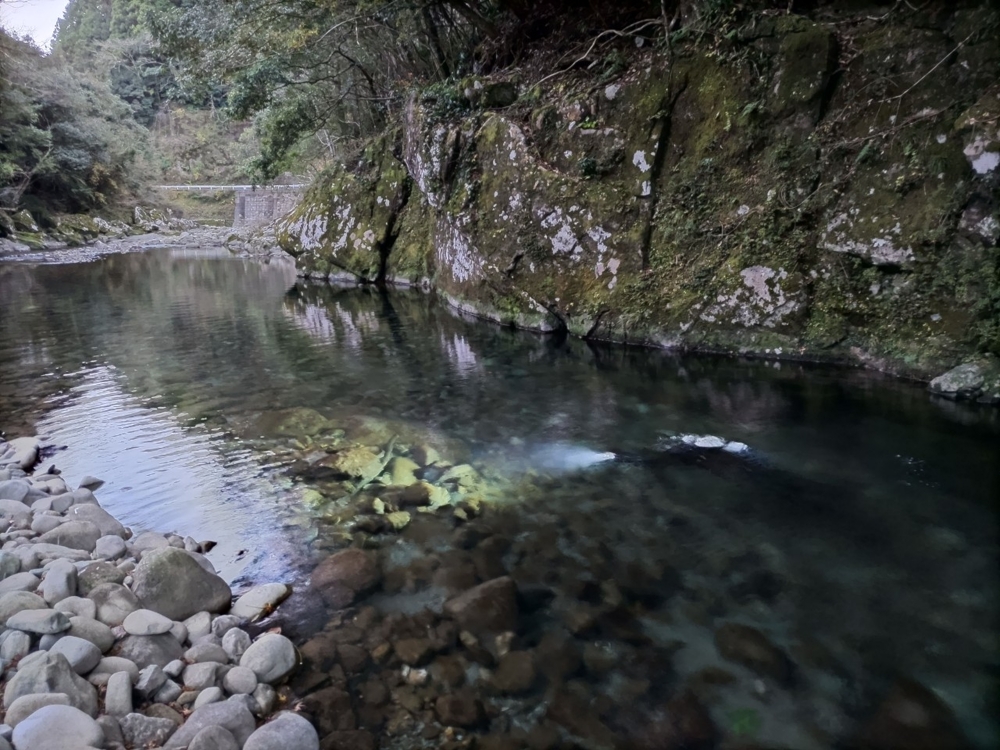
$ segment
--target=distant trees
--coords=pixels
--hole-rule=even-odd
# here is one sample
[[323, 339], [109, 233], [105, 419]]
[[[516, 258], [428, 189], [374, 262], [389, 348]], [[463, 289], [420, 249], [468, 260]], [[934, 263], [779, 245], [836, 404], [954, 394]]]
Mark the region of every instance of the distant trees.
[[129, 185], [129, 167], [144, 144], [144, 133], [134, 124], [128, 107], [112, 93], [103, 81], [87, 77], [57, 64], [28, 42], [16, 39], [0, 30], [0, 209], [11, 210], [26, 207], [43, 214], [50, 210], [85, 211], [105, 204]]

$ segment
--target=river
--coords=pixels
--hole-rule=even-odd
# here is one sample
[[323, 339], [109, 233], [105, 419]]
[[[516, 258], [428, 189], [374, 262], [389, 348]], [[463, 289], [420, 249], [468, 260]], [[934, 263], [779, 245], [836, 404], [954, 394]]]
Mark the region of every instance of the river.
[[[298, 587], [284, 626], [302, 642], [322, 629], [332, 615], [308, 589], [308, 574], [318, 560], [354, 540], [379, 551], [384, 583], [369, 599], [381, 613], [414, 618], [425, 606], [436, 612], [451, 591], [436, 572], [469, 568], [469, 583], [507, 573], [543, 600], [519, 625], [516, 646], [530, 651], [558, 631], [578, 645], [584, 662], [572, 675], [538, 677], [520, 696], [498, 698], [490, 726], [509, 733], [532, 723], [563, 677], [614, 733], [652, 719], [667, 694], [692, 684], [722, 734], [790, 748], [822, 748], [849, 738], [897, 678], [907, 676], [932, 689], [954, 712], [965, 734], [983, 748], [1000, 744], [995, 708], [998, 668], [1000, 422], [996, 409], [932, 399], [922, 386], [856, 370], [604, 347], [509, 330], [459, 316], [428, 295], [302, 284], [286, 264], [237, 259], [218, 249], [176, 246], [129, 253], [49, 253], [0, 264], [0, 424], [10, 435], [37, 431], [58, 448], [47, 457], [73, 482], [90, 473], [107, 481], [97, 496], [124, 524], [215, 539], [214, 563], [236, 585], [285, 579]], [[360, 489], [320, 469], [326, 456], [357, 446], [409, 455], [436, 450], [441, 471], [417, 471], [436, 484], [451, 464], [472, 467], [450, 485], [462, 512], [412, 513], [411, 523], [396, 534], [372, 508], [378, 483]], [[787, 680], [720, 656], [719, 627], [727, 622], [754, 626], [795, 666]], [[392, 711], [358, 709], [357, 725], [391, 737]], [[745, 445], [743, 453], [684, 445], [703, 435]], [[464, 528], [494, 541], [495, 554], [481, 553]]]

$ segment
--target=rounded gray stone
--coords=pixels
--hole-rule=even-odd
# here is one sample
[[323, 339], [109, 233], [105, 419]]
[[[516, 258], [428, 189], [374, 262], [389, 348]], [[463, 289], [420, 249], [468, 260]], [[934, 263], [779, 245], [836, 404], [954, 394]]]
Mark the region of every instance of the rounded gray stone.
[[77, 569], [71, 562], [59, 560], [51, 564], [45, 574], [42, 582], [38, 590], [48, 604], [52, 605], [76, 594], [78, 574]]
[[231, 600], [231, 591], [225, 581], [217, 575], [208, 571], [190, 554], [181, 549], [170, 547], [145, 553], [133, 574], [135, 594], [143, 606], [174, 620], [182, 620], [200, 611], [219, 612], [229, 607]]
[[66, 635], [78, 637], [93, 643], [103, 654], [110, 650], [115, 642], [115, 635], [111, 628], [98, 620], [74, 615], [70, 620], [71, 626]]
[[212, 662], [225, 663], [229, 661], [229, 656], [223, 647], [214, 643], [206, 642], [194, 645], [184, 653], [184, 657], [187, 661], [195, 663], [202, 662]]
[[184, 620], [183, 623], [187, 629], [189, 641], [192, 643], [198, 639], [211, 633], [212, 615], [206, 611], [201, 611]]
[[139, 603], [134, 594], [122, 585], [113, 583], [105, 583], [97, 586], [86, 595], [97, 604], [97, 619], [107, 625], [114, 627], [120, 625], [128, 614], [140, 608]]
[[243, 746], [243, 750], [286, 750], [291, 747], [300, 750], [319, 750], [319, 738], [316, 730], [309, 721], [302, 716], [291, 712], [283, 712], [278, 714], [276, 718], [254, 731]]
[[192, 689], [201, 690], [215, 685], [217, 673], [220, 665], [214, 662], [203, 662], [192, 664], [185, 668], [182, 677], [185, 688]]
[[297, 662], [297, 654], [294, 646], [288, 638], [279, 634], [265, 634], [250, 646], [244, 654], [240, 661], [240, 666], [252, 669], [260, 682], [271, 684], [285, 677], [293, 671]]
[[132, 690], [132, 680], [128, 672], [123, 671], [111, 675], [107, 683], [105, 699], [105, 708], [107, 713], [119, 717], [127, 715], [133, 711]]
[[111, 560], [116, 560], [125, 556], [127, 552], [127, 546], [125, 541], [118, 535], [109, 534], [98, 538], [93, 555], [97, 558]]
[[231, 733], [221, 726], [209, 726], [201, 730], [194, 738], [189, 745], [187, 750], [240, 750], [236, 740]]
[[71, 705], [92, 716], [96, 716], [98, 703], [96, 691], [93, 686], [74, 672], [64, 655], [45, 652], [39, 652], [31, 655], [30, 660], [22, 660], [17, 671], [7, 684], [4, 694], [4, 706], [8, 708], [18, 697], [38, 693], [64, 693], [69, 697]]
[[0, 644], [0, 657], [6, 664], [22, 658], [31, 652], [31, 638], [29, 634], [21, 631], [12, 630], [6, 632], [3, 636], [2, 644]]
[[7, 628], [19, 630], [40, 635], [60, 633], [70, 629], [71, 625], [70, 620], [64, 613], [53, 610], [39, 610], [33, 609], [19, 612], [9, 617], [6, 623]]
[[226, 632], [222, 639], [222, 647], [228, 655], [231, 660], [237, 663], [252, 643], [250, 636], [243, 630], [239, 628], [233, 628]]
[[5, 623], [9, 617], [18, 612], [26, 610], [39, 609], [46, 609], [47, 605], [41, 597], [31, 592], [23, 591], [15, 591], [0, 595], [0, 623]]
[[263, 584], [251, 589], [244, 594], [233, 604], [230, 613], [249, 622], [253, 622], [269, 614], [285, 599], [291, 594], [292, 590], [290, 586], [279, 583]]
[[54, 610], [65, 612], [71, 619], [75, 616], [96, 620], [97, 610], [96, 603], [92, 600], [87, 598], [76, 596], [72, 596], [58, 602], [52, 606]]
[[88, 640], [70, 635], [66, 635], [60, 639], [49, 649], [50, 653], [58, 653], [66, 657], [74, 671], [80, 675], [87, 674], [97, 666], [102, 657], [102, 652], [97, 646]]
[[59, 705], [50, 705], [40, 709], [24, 720], [13, 731], [13, 745], [20, 750], [56, 750], [56, 748], [92, 747], [101, 748], [105, 740], [103, 731], [94, 719], [73, 706]]
[[130, 613], [123, 621], [122, 626], [128, 634], [140, 636], [149, 635], [159, 635], [170, 632], [174, 624], [172, 620], [156, 612], [146, 609], [141, 609]]
[[70, 705], [69, 696], [63, 693], [42, 693], [22, 696], [14, 701], [7, 710], [4, 722], [14, 729], [25, 719], [43, 707], [50, 705]]
[[229, 670], [226, 674], [223, 680], [223, 686], [228, 694], [252, 694], [257, 687], [258, 683], [256, 674], [249, 668], [236, 666]]
[[40, 578], [29, 572], [21, 572], [12, 575], [0, 581], [0, 594], [6, 594], [12, 592], [32, 592], [36, 590], [40, 583]]
[[19, 572], [21, 567], [21, 560], [16, 555], [9, 551], [5, 550], [0, 550], [0, 579], [4, 579]]
[[222, 690], [217, 687], [213, 686], [201, 690], [193, 705], [195, 710], [203, 706], [222, 701], [225, 696]]
[[38, 541], [42, 543], [55, 544], [91, 553], [95, 550], [97, 540], [103, 535], [98, 525], [86, 520], [69, 520], [52, 530], [42, 535]]
[[219, 726], [228, 731], [237, 742], [237, 747], [241, 748], [255, 729], [256, 723], [253, 715], [245, 705], [227, 700], [207, 705], [195, 710], [164, 746], [165, 750], [179, 750], [188, 747], [190, 742], [206, 727]]
[[183, 657], [184, 651], [180, 643], [169, 634], [148, 636], [127, 636], [117, 644], [117, 654], [131, 660], [141, 668], [154, 664], [163, 667], [172, 661]]

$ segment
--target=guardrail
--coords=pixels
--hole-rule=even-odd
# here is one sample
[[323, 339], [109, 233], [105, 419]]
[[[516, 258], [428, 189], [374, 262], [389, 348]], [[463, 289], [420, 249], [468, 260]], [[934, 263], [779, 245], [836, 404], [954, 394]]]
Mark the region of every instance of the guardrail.
[[290, 185], [272, 185], [266, 186], [256, 185], [165, 185], [155, 186], [156, 189], [178, 191], [253, 191], [262, 190], [271, 191], [300, 190], [309, 186], [306, 184], [294, 184]]

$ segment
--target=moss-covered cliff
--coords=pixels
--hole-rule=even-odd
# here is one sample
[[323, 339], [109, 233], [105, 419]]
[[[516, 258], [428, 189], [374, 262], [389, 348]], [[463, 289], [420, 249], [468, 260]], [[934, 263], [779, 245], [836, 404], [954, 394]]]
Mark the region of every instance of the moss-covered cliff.
[[305, 274], [427, 285], [460, 308], [501, 322], [544, 331], [565, 328], [575, 335], [639, 344], [855, 361], [923, 378], [967, 360], [1000, 354], [1000, 38], [997, 14], [988, 4], [968, 2], [886, 13], [854, 3], [852, 12], [757, 15], [713, 39], [677, 38], [671, 47], [638, 36], [632, 53], [543, 80], [539, 71], [518, 71], [505, 80], [467, 79], [413, 94], [402, 122], [344, 165], [319, 179], [298, 209], [279, 226], [279, 240]]

